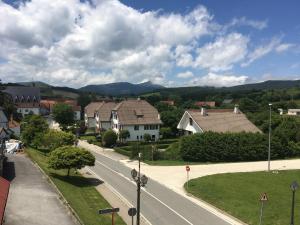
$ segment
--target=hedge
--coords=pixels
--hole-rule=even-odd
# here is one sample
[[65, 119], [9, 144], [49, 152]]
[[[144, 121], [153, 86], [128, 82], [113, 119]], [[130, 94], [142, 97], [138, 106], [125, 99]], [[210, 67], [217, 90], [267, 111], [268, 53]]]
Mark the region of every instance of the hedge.
[[122, 148], [120, 148], [116, 147], [115, 149], [114, 147], [115, 152], [116, 152], [123, 155], [130, 157], [131, 156], [131, 152], [129, 151], [127, 151]]
[[[204, 133], [181, 137], [179, 144], [179, 152], [183, 160], [187, 161], [204, 162], [223, 162], [246, 161], [251, 161], [266, 160], [268, 153], [268, 136], [264, 134], [256, 133], [222, 133], [206, 132]], [[288, 148], [284, 149], [278, 138], [272, 136], [271, 151], [271, 158], [274, 159], [290, 157], [294, 155]]]

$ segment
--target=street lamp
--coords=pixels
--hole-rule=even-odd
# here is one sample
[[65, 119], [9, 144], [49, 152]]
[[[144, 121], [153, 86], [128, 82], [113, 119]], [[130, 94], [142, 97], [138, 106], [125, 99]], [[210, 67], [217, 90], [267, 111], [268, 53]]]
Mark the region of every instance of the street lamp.
[[271, 111], [272, 105], [273, 104], [269, 103], [269, 137], [268, 152], [268, 172], [270, 172], [270, 166], [271, 150]]
[[134, 168], [131, 172], [131, 175], [135, 182], [136, 182], [137, 186], [137, 216], [136, 225], [140, 225], [140, 201], [141, 187], [145, 187], [148, 181], [148, 177], [144, 175], [141, 176], [140, 171], [140, 167], [141, 153], [139, 153], [138, 156], [138, 170], [137, 172]]
[[292, 202], [291, 217], [291, 221], [290, 225], [294, 225], [294, 214], [295, 198], [295, 193], [296, 191], [299, 187], [298, 183], [295, 181], [290, 185], [292, 192]]

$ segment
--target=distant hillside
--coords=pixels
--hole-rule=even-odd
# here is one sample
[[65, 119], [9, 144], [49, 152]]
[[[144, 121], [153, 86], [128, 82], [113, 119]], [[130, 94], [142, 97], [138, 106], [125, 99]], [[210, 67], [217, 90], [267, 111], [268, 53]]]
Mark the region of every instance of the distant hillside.
[[274, 89], [279, 89], [296, 87], [300, 87], [300, 80], [268, 80], [270, 81], [266, 81], [259, 83], [247, 84], [224, 88], [230, 91], [249, 90], [260, 90], [269, 89], [267, 90]]
[[153, 84], [152, 82], [147, 82], [139, 84], [133, 84], [126, 82], [117, 82], [119, 83], [115, 83], [96, 85], [90, 85], [83, 87], [79, 89], [80, 91], [91, 92], [92, 92], [103, 95], [109, 95], [114, 96], [123, 95], [121, 96], [128, 95], [136, 95], [154, 91], [159, 89], [163, 89], [164, 87], [160, 85]]

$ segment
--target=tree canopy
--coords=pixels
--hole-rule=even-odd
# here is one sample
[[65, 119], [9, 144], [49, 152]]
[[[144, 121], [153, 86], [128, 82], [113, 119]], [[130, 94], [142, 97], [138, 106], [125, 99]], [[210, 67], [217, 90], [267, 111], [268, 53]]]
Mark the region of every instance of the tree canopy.
[[63, 103], [58, 103], [53, 106], [53, 110], [52, 112], [54, 120], [59, 123], [61, 128], [64, 129], [65, 129], [69, 126], [73, 125], [74, 121], [74, 113], [72, 108], [70, 105]]
[[59, 147], [69, 145], [73, 145], [75, 141], [75, 136], [71, 133], [66, 132], [62, 131], [54, 130], [49, 130], [43, 137], [43, 146], [47, 148], [51, 151], [54, 150]]

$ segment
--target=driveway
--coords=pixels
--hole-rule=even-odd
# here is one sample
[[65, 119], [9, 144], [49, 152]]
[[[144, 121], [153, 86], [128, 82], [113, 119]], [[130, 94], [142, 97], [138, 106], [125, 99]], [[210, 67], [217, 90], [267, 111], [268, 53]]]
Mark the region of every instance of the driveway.
[[58, 195], [52, 186], [48, 183], [46, 179], [37, 167], [23, 154], [12, 155], [8, 154], [8, 158], [4, 168], [4, 175], [11, 183], [9, 196], [6, 208], [5, 225], [77, 225], [77, 224], [66, 208], [61, 202], [58, 197]]

